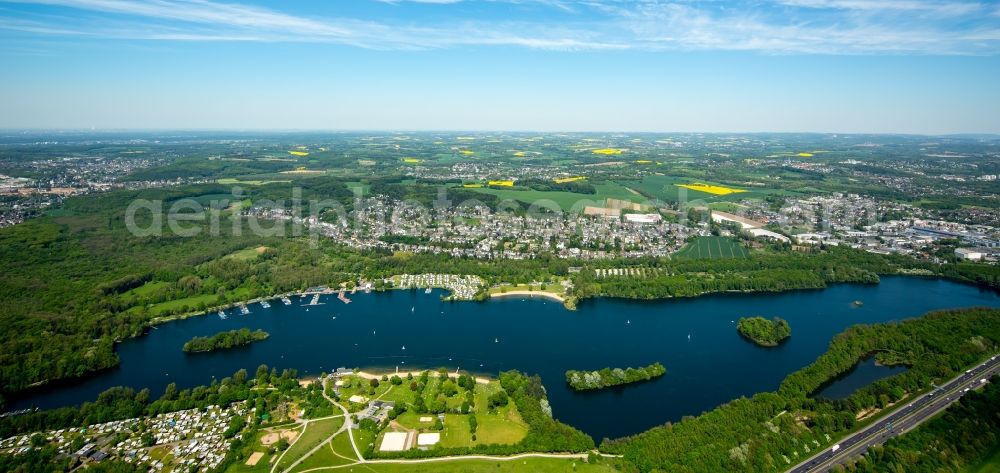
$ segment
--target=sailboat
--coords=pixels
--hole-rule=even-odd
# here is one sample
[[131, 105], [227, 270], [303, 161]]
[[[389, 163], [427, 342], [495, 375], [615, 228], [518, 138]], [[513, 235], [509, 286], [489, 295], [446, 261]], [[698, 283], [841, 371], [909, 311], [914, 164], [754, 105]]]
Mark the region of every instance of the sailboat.
[[627, 320], [627, 324], [630, 324], [630, 320]]
[[495, 343], [498, 343], [498, 338], [495, 338]]
[[406, 350], [406, 348], [404, 344], [402, 347], [402, 350]]
[[687, 337], [690, 342], [691, 336], [689, 333]]

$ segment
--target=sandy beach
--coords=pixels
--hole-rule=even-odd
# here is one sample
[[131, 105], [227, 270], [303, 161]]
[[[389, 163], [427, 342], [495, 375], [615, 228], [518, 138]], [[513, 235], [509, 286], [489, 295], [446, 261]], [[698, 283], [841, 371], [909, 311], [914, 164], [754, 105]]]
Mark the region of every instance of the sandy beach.
[[502, 293], [495, 293], [490, 295], [491, 298], [495, 298], [511, 296], [536, 296], [543, 297], [561, 302], [565, 302], [564, 298], [554, 293], [543, 291], [515, 290]]

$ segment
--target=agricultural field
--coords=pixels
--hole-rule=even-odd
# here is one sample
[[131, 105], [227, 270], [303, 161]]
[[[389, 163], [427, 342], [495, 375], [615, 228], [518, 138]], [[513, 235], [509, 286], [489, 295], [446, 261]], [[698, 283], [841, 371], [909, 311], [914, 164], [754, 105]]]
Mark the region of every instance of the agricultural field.
[[283, 180], [273, 180], [251, 179], [244, 180], [235, 178], [222, 178], [215, 181], [219, 184], [226, 185], [252, 185], [257, 186], [278, 183], [291, 183], [292, 181], [287, 179]]
[[542, 200], [549, 200], [554, 202], [564, 211], [581, 211], [585, 205], [602, 206], [607, 198], [626, 200], [634, 202], [645, 202], [646, 198], [629, 190], [626, 186], [616, 183], [604, 183], [595, 186], [596, 194], [586, 194], [562, 191], [542, 191], [530, 189], [499, 189], [483, 187], [472, 189], [478, 192], [496, 195], [498, 198], [518, 201], [530, 204]]
[[687, 189], [715, 195], [727, 195], [737, 193], [742, 193], [747, 192], [746, 190], [722, 186], [699, 183], [693, 184], [678, 184], [678, 187], [686, 188]]
[[[683, 200], [687, 202], [701, 201], [707, 204], [717, 202], [737, 201], [745, 199], [759, 199], [769, 194], [782, 193], [785, 191], [759, 188], [739, 188], [717, 184], [708, 183], [704, 181], [688, 178], [655, 174], [646, 176], [640, 182], [628, 182], [628, 186], [665, 202], [679, 202]], [[680, 197], [686, 195], [684, 199]]]
[[736, 241], [728, 237], [706, 236], [695, 238], [672, 256], [677, 259], [715, 259], [738, 258], [746, 258], [750, 255], [746, 249]]

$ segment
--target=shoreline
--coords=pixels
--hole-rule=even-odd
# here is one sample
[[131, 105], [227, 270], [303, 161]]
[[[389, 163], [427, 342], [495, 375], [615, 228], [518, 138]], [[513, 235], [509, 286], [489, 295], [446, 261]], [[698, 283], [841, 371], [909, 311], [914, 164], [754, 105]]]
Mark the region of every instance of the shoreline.
[[[441, 375], [439, 371], [431, 369], [425, 369], [425, 370], [391, 371], [378, 373], [371, 371], [359, 370], [350, 374], [366, 379], [381, 379], [382, 375], [390, 377], [395, 375], [405, 379], [410, 373], [416, 378], [426, 371], [432, 377], [440, 377]], [[472, 375], [471, 373], [468, 375], [473, 377], [477, 384], [490, 384], [490, 378], [488, 378]], [[451, 372], [447, 374], [447, 378], [457, 378], [459, 374]]]
[[490, 299], [495, 298], [500, 298], [512, 296], [532, 296], [530, 297], [538, 296], [565, 303], [567, 299], [555, 293], [544, 291], [520, 290], [514, 290], [501, 293], [490, 293]]

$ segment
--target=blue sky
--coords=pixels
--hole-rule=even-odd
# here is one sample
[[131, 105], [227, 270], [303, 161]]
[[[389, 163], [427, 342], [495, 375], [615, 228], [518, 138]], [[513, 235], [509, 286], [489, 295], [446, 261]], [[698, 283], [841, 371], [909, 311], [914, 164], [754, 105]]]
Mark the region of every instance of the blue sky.
[[191, 0], [0, 0], [0, 128], [371, 129], [637, 131], [796, 131], [936, 133], [1000, 133], [1000, 2], [967, 0], [602, 1], [598, 0], [352, 0], [283, 2]]

